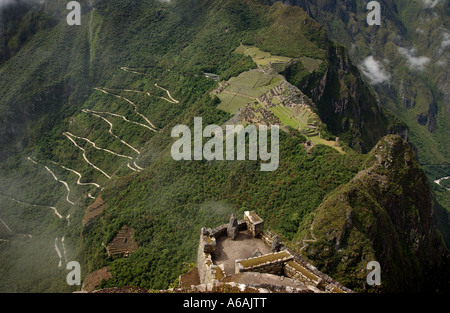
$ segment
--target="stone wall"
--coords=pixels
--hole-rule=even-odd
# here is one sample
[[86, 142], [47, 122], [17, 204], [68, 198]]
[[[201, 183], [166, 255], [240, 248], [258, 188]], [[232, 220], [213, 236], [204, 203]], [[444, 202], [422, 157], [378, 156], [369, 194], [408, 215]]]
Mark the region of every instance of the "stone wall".
[[294, 256], [294, 260], [308, 270], [313, 274], [321, 278], [322, 279], [321, 286], [325, 291], [337, 293], [354, 293], [352, 290], [347, 288], [340, 283], [329, 276], [320, 271], [315, 267], [311, 264], [302, 258], [301, 256], [290, 251], [290, 253]]
[[200, 238], [199, 243], [197, 261], [197, 265], [200, 281], [200, 282], [205, 284], [213, 282], [212, 281], [212, 277], [210, 269], [210, 264], [211, 266], [212, 262], [211, 254], [207, 253], [204, 252], [204, 243], [203, 234], [200, 234]]
[[272, 246], [273, 239], [272, 235], [265, 231], [264, 231], [260, 233], [260, 237], [263, 242], [269, 246]]
[[197, 260], [197, 265], [199, 277], [202, 284], [208, 284], [212, 283], [216, 280], [219, 280], [225, 276], [224, 273], [223, 268], [213, 264], [212, 256], [215, 252], [216, 242], [216, 238], [211, 234], [211, 230], [207, 230], [204, 228], [202, 228], [200, 235]]
[[322, 286], [322, 282], [323, 282], [322, 278], [321, 278], [316, 275], [312, 273], [301, 265], [294, 261], [288, 261], [284, 266], [284, 275], [290, 278], [296, 279], [309, 285], [312, 285], [320, 289]]
[[244, 214], [244, 220], [247, 225], [247, 229], [251, 232], [253, 237], [258, 237], [263, 232], [264, 222], [254, 211], [245, 211]]
[[[222, 236], [227, 236], [227, 230], [228, 224], [223, 224], [211, 230], [211, 236], [212, 236], [217, 239], [218, 238]], [[243, 231], [247, 229], [247, 225], [246, 222], [241, 220], [242, 221], [238, 221], [238, 227], [239, 231]]]
[[160, 290], [161, 293], [189, 293], [193, 292], [208, 293], [239, 293], [271, 293], [277, 292], [290, 293], [308, 293], [321, 292], [305, 288], [288, 287], [284, 287], [279, 285], [269, 285], [265, 284], [262, 286], [254, 286], [247, 284], [232, 282], [220, 282], [214, 281], [214, 283], [193, 285], [189, 287], [172, 288], [165, 290]]
[[243, 260], [235, 260], [235, 273], [246, 272], [255, 272], [271, 274], [278, 275], [283, 275], [284, 269], [284, 263], [290, 260], [293, 260], [293, 256], [285, 251], [273, 253], [260, 256]]
[[[312, 275], [314, 275], [321, 280], [309, 279], [314, 282], [313, 285], [319, 287], [323, 290], [328, 292], [341, 293], [339, 292], [348, 293], [353, 293], [352, 290], [347, 288], [340, 283], [329, 276], [320, 271], [315, 267], [311, 264], [305, 260], [299, 255], [282, 245], [281, 249], [289, 252], [294, 258], [293, 260]], [[273, 241], [273, 234], [264, 230], [260, 235], [261, 239], [268, 245], [271, 246]], [[290, 274], [291, 275], [302, 277], [291, 268], [296, 266], [290, 266], [286, 269], [285, 265], [284, 271], [288, 273], [284, 273], [288, 278]], [[307, 279], [303, 278], [305, 281], [309, 281]], [[304, 276], [310, 276], [308, 275], [301, 274]]]

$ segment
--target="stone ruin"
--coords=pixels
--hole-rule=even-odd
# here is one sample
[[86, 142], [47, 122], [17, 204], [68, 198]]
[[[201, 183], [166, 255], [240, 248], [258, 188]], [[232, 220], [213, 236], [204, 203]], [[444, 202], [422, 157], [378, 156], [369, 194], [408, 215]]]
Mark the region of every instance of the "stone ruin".
[[213, 254], [215, 253], [216, 249], [216, 241], [215, 237], [212, 236], [212, 231], [203, 227], [201, 231], [202, 235], [202, 239], [203, 245], [202, 250], [203, 248], [204, 253]]
[[[239, 221], [234, 213], [231, 217], [229, 224], [222, 225], [212, 230], [203, 228], [201, 230], [198, 252], [197, 269], [200, 284], [190, 286], [190, 290], [212, 290], [219, 286], [236, 284], [243, 288], [259, 288], [261, 292], [281, 291], [292, 292], [336, 293], [352, 293], [354, 292], [320, 271], [301, 257], [284, 246], [277, 235], [272, 235], [263, 229], [264, 221], [253, 211], [245, 211], [244, 216], [244, 221]], [[249, 250], [251, 258], [234, 260], [234, 273], [226, 275], [224, 265], [215, 263], [215, 256], [217, 252], [217, 240], [221, 241], [225, 237], [234, 242], [240, 232], [250, 233], [252, 237], [262, 241], [262, 246], [267, 245], [266, 251], [272, 251], [263, 255], [259, 249]], [[180, 278], [180, 286], [182, 285], [183, 274]], [[241, 237], [239, 241], [242, 246], [242, 241]]]
[[252, 234], [254, 238], [258, 237], [262, 233], [264, 225], [264, 221], [253, 211], [246, 211], [244, 214], [244, 220], [247, 226], [247, 228]]
[[111, 241], [105, 248], [107, 252], [108, 256], [121, 256], [126, 257], [132, 252], [138, 249], [138, 245], [135, 241], [133, 237], [134, 230], [126, 225], [123, 225], [122, 227]]

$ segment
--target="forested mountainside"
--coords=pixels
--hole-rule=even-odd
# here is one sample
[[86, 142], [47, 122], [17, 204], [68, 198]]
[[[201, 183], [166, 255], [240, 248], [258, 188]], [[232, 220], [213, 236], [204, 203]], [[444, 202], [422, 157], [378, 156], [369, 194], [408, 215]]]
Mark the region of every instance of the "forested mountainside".
[[[426, 276], [444, 264], [432, 260], [445, 260], [446, 250], [441, 244], [440, 234], [433, 228], [433, 212], [438, 204], [431, 196], [431, 187], [426, 175], [420, 167], [411, 148], [399, 136], [385, 136], [368, 155], [362, 170], [346, 184], [340, 186], [327, 195], [319, 207], [312, 212], [312, 218], [303, 226], [306, 236], [312, 228], [318, 239], [306, 246], [305, 253], [321, 267], [334, 276], [345, 277], [340, 271], [351, 272], [356, 277], [347, 282], [355, 281], [357, 276], [365, 274], [357, 269], [363, 267], [360, 261], [369, 255], [387, 265], [384, 269], [385, 279], [390, 282], [384, 286], [386, 292], [401, 289], [407, 291], [418, 291], [417, 282], [426, 280]], [[443, 282], [448, 281], [448, 273], [442, 272]], [[408, 279], [413, 276], [417, 277], [413, 281]], [[365, 289], [364, 283], [359, 288]], [[400, 287], [401, 281], [406, 284]], [[393, 262], [394, 258], [400, 262]]]
[[[369, 260], [379, 259], [383, 270], [393, 274], [378, 291], [441, 291], [448, 287], [448, 253], [442, 235], [449, 225], [441, 219], [433, 222], [430, 214], [445, 213], [435, 201], [429, 184], [407, 141], [407, 126], [379, 104], [372, 90], [365, 82], [344, 47], [329, 40], [325, 29], [300, 8], [277, 3], [269, 7], [265, 1], [254, 0], [82, 1], [81, 26], [66, 25], [66, 1], [25, 1], [3, 7], [0, 79], [0, 219], [0, 291], [74, 291], [77, 287], [67, 286], [65, 265], [72, 260], [80, 261], [83, 275], [108, 265], [113, 276], [101, 287], [136, 286], [151, 289], [168, 288], [184, 270], [186, 263], [196, 262], [199, 228], [226, 223], [232, 212], [257, 211], [268, 227], [317, 266], [357, 291], [366, 290], [361, 272]], [[193, 125], [194, 116], [202, 116], [204, 125], [229, 123], [237, 117], [236, 109], [257, 115], [281, 125], [279, 167], [274, 172], [260, 172], [258, 161], [175, 161], [171, 156], [171, 129], [178, 124]], [[124, 225], [131, 227], [138, 248], [126, 258], [108, 256], [105, 248]], [[241, 98], [268, 99], [275, 87], [285, 93], [288, 105], [272, 100], [260, 107]], [[324, 211], [339, 215], [344, 210], [356, 216], [349, 223], [329, 222]], [[330, 245], [328, 255], [303, 242], [314, 235], [318, 246]], [[403, 264], [408, 264], [428, 275], [419, 275]], [[218, 75], [219, 81], [206, 78], [204, 72]], [[221, 86], [229, 86], [228, 92], [216, 92]], [[366, 231], [364, 222], [374, 227]], [[380, 146], [389, 151], [381, 154]], [[439, 222], [441, 233], [434, 226]], [[367, 184], [354, 182], [363, 179]]]

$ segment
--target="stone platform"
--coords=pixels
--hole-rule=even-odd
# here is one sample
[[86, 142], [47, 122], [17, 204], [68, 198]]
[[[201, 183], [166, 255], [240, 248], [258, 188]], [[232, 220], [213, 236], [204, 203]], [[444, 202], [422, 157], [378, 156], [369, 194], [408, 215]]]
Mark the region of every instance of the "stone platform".
[[246, 259], [252, 257], [255, 250], [259, 250], [261, 254], [271, 253], [271, 248], [259, 238], [254, 238], [248, 229], [243, 231], [240, 231], [236, 239], [232, 240], [226, 236], [217, 237], [216, 252], [212, 259], [213, 263], [217, 265], [223, 265], [224, 269], [225, 275], [231, 275], [235, 273], [235, 260], [242, 259]]

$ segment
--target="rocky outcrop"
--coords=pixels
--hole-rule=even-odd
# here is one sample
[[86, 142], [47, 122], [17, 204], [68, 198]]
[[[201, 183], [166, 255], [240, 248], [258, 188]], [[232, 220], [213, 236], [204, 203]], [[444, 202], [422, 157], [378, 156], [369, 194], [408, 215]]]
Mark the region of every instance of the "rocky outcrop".
[[279, 252], [281, 247], [281, 242], [278, 236], [276, 234], [273, 240], [271, 248], [272, 252]]
[[431, 103], [427, 112], [426, 113], [422, 113], [416, 116], [418, 123], [424, 126], [426, 126], [428, 131], [431, 132], [435, 132], [437, 127], [436, 121], [436, 117], [438, 109], [437, 105], [434, 101], [433, 103]]
[[84, 279], [82, 285], [81, 291], [86, 292], [93, 292], [96, 288], [100, 286], [101, 282], [109, 280], [112, 276], [112, 275], [108, 266], [102, 268], [87, 275]]
[[229, 224], [227, 228], [227, 235], [229, 239], [235, 240], [239, 232], [238, 225], [238, 220], [235, 214], [233, 213], [230, 218], [230, 220]]

